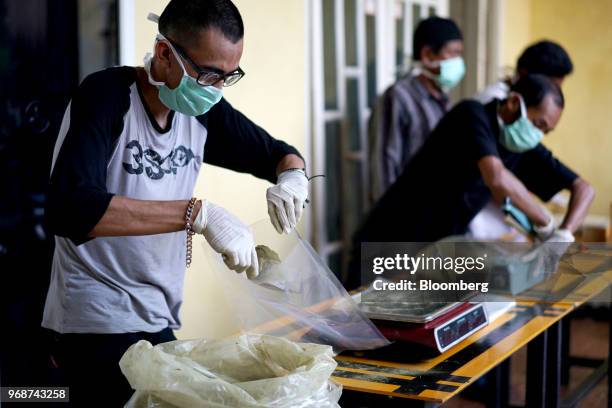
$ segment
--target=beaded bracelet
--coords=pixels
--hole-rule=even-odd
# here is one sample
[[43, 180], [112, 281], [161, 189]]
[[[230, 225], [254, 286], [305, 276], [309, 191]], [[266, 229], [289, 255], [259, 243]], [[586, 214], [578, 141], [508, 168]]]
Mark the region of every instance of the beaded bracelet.
[[192, 237], [195, 233], [192, 229], [192, 225], [191, 221], [193, 213], [197, 200], [195, 197], [192, 197], [189, 202], [187, 208], [185, 216], [186, 245], [186, 267], [189, 268], [191, 264], [192, 260]]

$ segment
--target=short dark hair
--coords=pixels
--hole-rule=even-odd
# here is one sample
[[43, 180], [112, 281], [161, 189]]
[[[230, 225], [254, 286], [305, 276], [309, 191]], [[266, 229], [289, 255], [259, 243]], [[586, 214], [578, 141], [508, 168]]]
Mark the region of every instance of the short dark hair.
[[438, 53], [444, 46], [447, 42], [454, 40], [463, 40], [461, 31], [457, 25], [453, 20], [437, 17], [430, 17], [419, 22], [415, 30], [413, 37], [413, 59], [419, 61], [421, 52], [424, 46], [429, 46], [433, 52]]
[[526, 48], [517, 61], [517, 70], [519, 74], [522, 72], [528, 74], [540, 74], [557, 78], [562, 78], [572, 73], [573, 69], [573, 64], [568, 54], [562, 46], [554, 42], [546, 40], [542, 40]]
[[546, 96], [551, 95], [556, 105], [562, 109], [564, 106], [564, 96], [561, 88], [554, 83], [549, 77], [539, 74], [530, 74], [522, 76], [512, 87], [511, 90], [518, 93], [523, 97], [526, 107], [539, 106]]
[[159, 19], [159, 32], [164, 35], [184, 46], [193, 44], [194, 35], [204, 30], [211, 28], [219, 29], [224, 36], [234, 43], [238, 42], [244, 35], [244, 26], [240, 13], [231, 0], [171, 0], [162, 13]]

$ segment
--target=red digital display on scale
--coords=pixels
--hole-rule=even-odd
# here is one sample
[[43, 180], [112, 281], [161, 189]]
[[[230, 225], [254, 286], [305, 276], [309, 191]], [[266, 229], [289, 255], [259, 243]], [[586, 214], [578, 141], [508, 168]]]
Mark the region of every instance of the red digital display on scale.
[[436, 339], [440, 349], [445, 350], [454, 343], [459, 341], [468, 336], [473, 332], [487, 324], [487, 318], [483, 305], [475, 305], [475, 307], [466, 314], [456, 320], [452, 320], [439, 328], [435, 332]]
[[484, 304], [464, 302], [460, 304], [433, 320], [425, 323], [410, 323], [398, 321], [380, 320], [373, 320], [382, 333], [391, 341], [395, 341], [416, 343], [438, 351], [440, 354], [484, 327], [488, 324], [488, 318]]

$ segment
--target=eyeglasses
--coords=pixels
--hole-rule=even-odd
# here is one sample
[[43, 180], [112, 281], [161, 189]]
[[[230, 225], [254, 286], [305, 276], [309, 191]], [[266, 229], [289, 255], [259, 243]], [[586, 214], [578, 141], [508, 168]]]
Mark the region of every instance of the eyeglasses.
[[223, 86], [226, 87], [233, 85], [241, 79], [246, 74], [239, 66], [236, 70], [229, 73], [225, 73], [202, 69], [188, 56], [184, 49], [173, 41], [166, 37], [166, 39], [176, 50], [180, 57], [187, 61], [197, 74], [198, 75], [196, 80], [199, 85], [204, 86], [211, 86], [216, 84], [220, 81], [223, 81]]

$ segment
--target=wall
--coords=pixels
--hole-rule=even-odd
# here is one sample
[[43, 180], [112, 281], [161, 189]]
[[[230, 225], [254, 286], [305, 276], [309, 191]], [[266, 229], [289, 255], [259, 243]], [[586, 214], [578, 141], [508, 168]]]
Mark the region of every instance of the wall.
[[612, 2], [608, 0], [592, 0], [585, 2], [570, 0], [505, 0], [504, 43], [504, 62], [513, 64], [526, 44], [545, 38], [559, 42], [567, 49], [575, 65], [575, 71], [562, 85], [566, 96], [566, 108], [558, 127], [555, 131], [546, 137], [544, 143], [562, 160], [593, 184], [597, 191], [597, 197], [590, 213], [607, 216], [612, 198], [612, 116], [609, 111], [612, 104], [612, 12]]
[[[288, 142], [304, 153], [306, 115], [306, 56], [305, 5], [303, 0], [266, 0], [264, 8], [260, 2], [251, 0], [234, 0], [244, 18], [245, 28], [244, 54], [240, 65], [247, 74], [238, 84], [224, 90], [226, 98], [236, 107], [275, 136]], [[268, 217], [265, 193], [268, 183], [247, 175], [243, 175], [210, 166], [204, 166], [196, 188], [196, 196], [206, 198], [230, 211], [249, 224]], [[201, 245], [204, 241], [199, 237], [194, 238], [195, 260], [187, 275], [185, 286], [185, 303], [182, 310], [184, 328], [177, 333], [181, 337], [201, 337], [210, 333], [213, 321], [223, 321], [217, 310], [220, 301], [204, 263]], [[156, 25], [146, 19], [148, 12], [161, 13], [167, 1], [161, 0], [135, 0], [135, 40], [137, 61], [141, 64], [142, 56], [151, 49], [156, 32]]]
[[117, 37], [111, 36], [102, 36], [101, 34], [106, 30], [110, 15], [115, 6], [113, 0], [79, 0], [78, 5], [79, 25], [78, 30], [79, 52], [79, 81], [83, 80], [87, 75], [100, 70], [117, 63], [113, 55], [115, 50], [112, 44]]
[[503, 31], [501, 36], [502, 48], [501, 57], [502, 67], [514, 69], [517, 59], [527, 43], [531, 42], [531, 32], [530, 28], [531, 18], [531, 0], [502, 0], [502, 5], [501, 10], [503, 22]]

